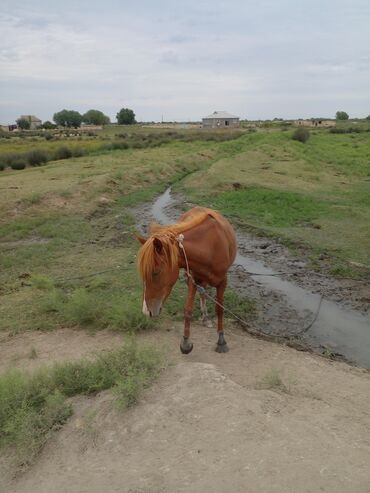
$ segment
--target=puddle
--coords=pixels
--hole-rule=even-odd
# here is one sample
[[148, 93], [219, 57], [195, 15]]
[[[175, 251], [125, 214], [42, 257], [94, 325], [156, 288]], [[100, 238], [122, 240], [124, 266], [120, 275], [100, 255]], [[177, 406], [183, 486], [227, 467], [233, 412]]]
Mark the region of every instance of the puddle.
[[[336, 352], [343, 354], [348, 359], [370, 370], [370, 315], [364, 315], [359, 312], [342, 307], [332, 301], [323, 298], [319, 313], [315, 322], [305, 335], [310, 339], [314, 345], [321, 345], [329, 347]], [[303, 288], [292, 282], [279, 277], [278, 273], [260, 261], [239, 252], [234, 264], [240, 265], [246, 272], [252, 272], [259, 275], [250, 275], [254, 282], [272, 291], [282, 295], [288, 305], [307, 320], [307, 314], [314, 318], [320, 303], [321, 296]], [[154, 203], [150, 212], [155, 220], [160, 223], [165, 224], [173, 222], [171, 218], [165, 211], [166, 207], [170, 206], [172, 201], [170, 187]], [[301, 324], [297, 329], [297, 336], [302, 332]]]
[[172, 200], [171, 193], [171, 188], [169, 188], [157, 198], [152, 207], [151, 212], [152, 215], [155, 220], [162, 224], [168, 224], [174, 221], [165, 213], [165, 208], [170, 205]]

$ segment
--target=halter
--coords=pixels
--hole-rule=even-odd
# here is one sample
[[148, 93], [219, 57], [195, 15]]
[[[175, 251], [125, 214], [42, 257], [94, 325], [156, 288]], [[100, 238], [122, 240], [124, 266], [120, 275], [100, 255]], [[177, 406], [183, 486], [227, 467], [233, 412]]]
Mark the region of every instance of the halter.
[[178, 240], [179, 247], [183, 252], [186, 264], [186, 272], [188, 279], [191, 279], [194, 283], [194, 281], [190, 272], [189, 267], [187, 256], [184, 245], [183, 246], [184, 236], [181, 232], [176, 238], [177, 242]]

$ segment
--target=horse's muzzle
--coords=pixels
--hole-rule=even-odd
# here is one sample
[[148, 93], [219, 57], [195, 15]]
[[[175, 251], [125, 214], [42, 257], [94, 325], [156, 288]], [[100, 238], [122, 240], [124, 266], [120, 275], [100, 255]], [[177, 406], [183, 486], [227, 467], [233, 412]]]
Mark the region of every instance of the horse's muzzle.
[[152, 300], [146, 301], [144, 298], [143, 305], [143, 314], [147, 316], [154, 317], [159, 316], [162, 306], [162, 301], [161, 299], [157, 300]]

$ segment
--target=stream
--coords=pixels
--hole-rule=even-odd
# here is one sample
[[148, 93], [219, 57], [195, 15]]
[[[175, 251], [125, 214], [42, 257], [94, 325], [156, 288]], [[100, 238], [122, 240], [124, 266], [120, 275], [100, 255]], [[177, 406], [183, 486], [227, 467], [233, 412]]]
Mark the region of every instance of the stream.
[[[370, 316], [340, 305], [281, 277], [278, 272], [260, 260], [246, 254], [242, 246], [251, 240], [239, 232], [238, 237], [239, 252], [234, 263], [234, 272], [231, 276], [230, 285], [242, 291], [244, 281], [252, 284], [256, 292], [260, 291], [264, 297], [272, 295], [272, 300], [266, 304], [272, 313], [277, 315], [282, 312], [286, 314], [286, 320], [282, 319], [278, 330], [274, 330], [274, 335], [286, 335], [286, 324], [294, 325], [290, 329], [290, 334], [294, 336], [302, 336], [309, 345], [314, 348], [327, 347], [334, 351], [343, 355], [346, 359], [370, 370]], [[151, 208], [150, 213], [152, 218], [162, 224], [167, 224], [173, 222], [173, 216], [168, 212], [170, 207], [175, 206], [176, 202], [169, 187], [165, 192], [156, 199]], [[268, 333], [271, 322], [267, 317], [263, 330]], [[237, 268], [239, 280], [239, 285], [234, 286], [235, 268]], [[247, 289], [246, 294], [250, 295], [251, 289]], [[303, 334], [304, 327], [310, 328]], [[245, 276], [239, 276], [243, 269]], [[287, 306], [276, 307], [279, 303]], [[314, 320], [312, 327], [309, 322]]]

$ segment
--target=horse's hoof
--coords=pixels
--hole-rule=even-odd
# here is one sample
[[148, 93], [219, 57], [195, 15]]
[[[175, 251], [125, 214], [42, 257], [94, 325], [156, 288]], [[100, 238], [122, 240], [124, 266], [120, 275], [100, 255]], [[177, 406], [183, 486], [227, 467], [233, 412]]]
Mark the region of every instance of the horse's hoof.
[[186, 340], [184, 341], [183, 339], [180, 344], [180, 349], [182, 354], [189, 354], [192, 350], [194, 345]]
[[226, 353], [230, 350], [229, 349], [226, 343], [222, 344], [217, 344], [215, 350], [216, 352], [221, 353]]

